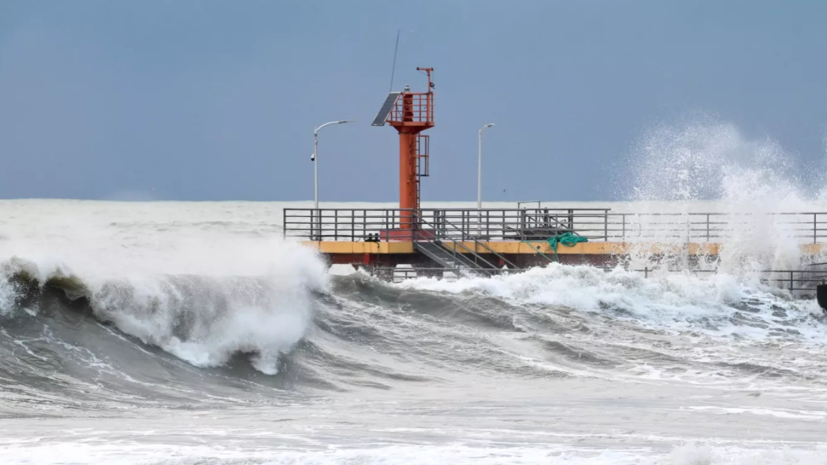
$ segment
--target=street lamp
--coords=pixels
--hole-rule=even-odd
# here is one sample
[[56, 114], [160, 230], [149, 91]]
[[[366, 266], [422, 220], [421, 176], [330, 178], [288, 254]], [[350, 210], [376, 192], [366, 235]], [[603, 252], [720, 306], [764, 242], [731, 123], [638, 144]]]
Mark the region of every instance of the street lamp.
[[482, 220], [481, 216], [482, 202], [482, 135], [484, 129], [489, 128], [494, 126], [494, 123], [489, 123], [484, 126], [479, 130], [478, 137], [478, 202], [477, 202], [479, 221], [479, 228], [478, 235], [481, 234], [481, 224]]
[[494, 126], [494, 123], [489, 123], [484, 126], [479, 130], [478, 147], [478, 209], [481, 210], [482, 193], [481, 189], [482, 183], [482, 134], [484, 129]]
[[312, 155], [311, 160], [314, 164], [314, 201], [315, 209], [319, 209], [318, 190], [318, 181], [317, 158], [318, 134], [319, 130], [329, 125], [338, 124], [351, 123], [356, 121], [353, 120], [344, 120], [340, 121], [334, 121], [326, 123], [314, 129], [314, 151]]

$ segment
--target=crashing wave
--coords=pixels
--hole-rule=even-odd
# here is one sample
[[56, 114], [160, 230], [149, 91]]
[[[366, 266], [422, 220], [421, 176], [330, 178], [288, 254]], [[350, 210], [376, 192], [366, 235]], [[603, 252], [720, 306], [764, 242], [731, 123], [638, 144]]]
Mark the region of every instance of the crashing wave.
[[21, 308], [35, 313], [45, 297], [57, 298], [67, 307], [89, 312], [100, 321], [113, 325], [126, 334], [139, 338], [144, 343], [154, 345], [196, 366], [203, 367], [221, 366], [238, 353], [250, 354], [253, 365], [264, 374], [278, 373], [280, 355], [289, 351], [304, 335], [311, 321], [314, 291], [324, 289], [327, 284], [323, 265], [313, 256], [302, 256], [295, 269], [283, 271], [275, 267], [270, 273], [251, 275], [216, 274], [174, 274], [139, 272], [124, 272], [117, 275], [102, 276], [91, 270], [74, 271], [64, 264], [45, 266], [15, 257], [0, 263], [0, 315], [9, 316]]

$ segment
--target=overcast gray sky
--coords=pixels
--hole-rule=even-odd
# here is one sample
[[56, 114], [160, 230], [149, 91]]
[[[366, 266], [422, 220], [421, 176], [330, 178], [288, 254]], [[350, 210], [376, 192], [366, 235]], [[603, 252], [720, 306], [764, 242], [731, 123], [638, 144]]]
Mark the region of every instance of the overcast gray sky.
[[648, 128], [700, 112], [736, 126], [748, 137], [771, 138], [798, 160], [823, 158], [827, 113], [826, 2], [686, 1], [423, 0], [412, 2], [381, 0], [324, 1], [92, 0], [0, 0], [0, 198], [152, 198], [174, 200], [299, 200], [312, 198], [312, 129], [333, 119], [357, 119], [359, 124], [329, 127], [320, 134], [320, 199], [393, 201], [398, 198], [398, 164], [396, 131], [369, 126], [388, 91], [396, 33], [401, 29], [395, 86], [424, 90], [425, 80], [414, 67], [435, 67], [437, 126], [431, 133], [431, 178], [424, 180], [424, 200], [470, 200], [476, 197], [477, 128], [495, 121], [485, 138], [484, 197], [490, 200], [609, 200], [616, 197], [616, 170]]

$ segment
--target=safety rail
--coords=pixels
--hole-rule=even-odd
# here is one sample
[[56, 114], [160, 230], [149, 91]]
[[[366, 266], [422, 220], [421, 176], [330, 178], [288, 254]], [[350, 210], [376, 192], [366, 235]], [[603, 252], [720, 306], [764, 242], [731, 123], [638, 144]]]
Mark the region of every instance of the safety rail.
[[[474, 251], [471, 251], [460, 242], [458, 243], [456, 240], [445, 234], [445, 226], [450, 226], [456, 231], [461, 232], [461, 229], [452, 223], [441, 222], [442, 228], [434, 228], [436, 237], [441, 239], [440, 232], [446, 237], [453, 241], [472, 255], [474, 261], [478, 263], [480, 261], [495, 268], [495, 266], [480, 256], [480, 253], [490, 254], [496, 257], [503, 263], [510, 268], [516, 268], [516, 265], [503, 256], [492, 249], [476, 238], [472, 238], [474, 245]], [[418, 223], [423, 226], [430, 226], [421, 215], [417, 215]], [[457, 244], [453, 248], [454, 253], [457, 253]]]
[[[786, 290], [798, 296], [815, 294], [817, 284], [827, 283], [827, 271], [805, 270], [771, 270], [743, 271], [734, 274], [755, 276], [762, 284]], [[379, 267], [365, 268], [369, 273], [391, 279], [395, 281], [425, 277], [435, 277], [441, 279], [454, 277], [455, 269], [443, 267], [398, 267]], [[626, 271], [642, 274], [645, 279], [658, 277], [664, 274], [685, 273], [705, 275], [712, 275], [720, 272], [716, 270], [688, 269], [663, 269], [646, 267], [642, 269], [627, 269]], [[500, 275], [520, 273], [528, 270], [524, 268], [509, 268], [485, 268], [486, 273], [493, 275]], [[608, 272], [615, 268], [600, 267], [603, 271]]]
[[[434, 233], [433, 238], [439, 241], [452, 241], [452, 246], [447, 252], [456, 260], [467, 255], [472, 258], [469, 259], [484, 273], [491, 274], [484, 271], [486, 268], [497, 269], [496, 265], [486, 260], [475, 251], [473, 251], [455, 238], [445, 233], [445, 229], [436, 227], [428, 223], [421, 215], [416, 215], [416, 220], [422, 230], [427, 231], [425, 228], [430, 226], [430, 230]], [[459, 249], [465, 250], [461, 253]], [[480, 265], [481, 261], [484, 265]]]
[[444, 237], [459, 241], [536, 241], [567, 232], [572, 232], [593, 241], [626, 242], [655, 241], [682, 242], [721, 242], [734, 238], [765, 234], [771, 234], [804, 243], [827, 242], [827, 212], [741, 213], [615, 213], [607, 209], [562, 209], [558, 208], [506, 209], [422, 209], [417, 213], [422, 220], [411, 225], [412, 210], [392, 209], [296, 209], [288, 208], [283, 211], [283, 230], [285, 236], [321, 241], [376, 241], [425, 240], [437, 231]]
[[[441, 279], [450, 278], [458, 278], [455, 268], [439, 267], [407, 267], [399, 266], [393, 267], [377, 266], [375, 267], [362, 267], [365, 271], [372, 275], [386, 279], [390, 281], [399, 282], [405, 280], [425, 277]], [[493, 276], [515, 274], [526, 271], [525, 269], [495, 268], [482, 268], [471, 271], [483, 271], [489, 276]]]
[[[827, 282], [827, 271], [812, 269], [765, 269], [761, 270], [735, 270], [730, 273], [745, 276], [753, 276], [758, 278], [763, 284], [770, 285], [793, 292], [815, 291], [816, 285]], [[705, 274], [710, 275], [720, 273], [718, 269], [698, 269], [670, 268], [646, 267], [642, 269], [634, 269], [629, 271], [643, 273], [645, 278], [662, 273], [680, 273]]]
[[[368, 241], [385, 242], [391, 240], [413, 240], [414, 229], [402, 229], [403, 222], [407, 228], [410, 221], [409, 217], [402, 218], [400, 209], [283, 209], [283, 236], [288, 237], [295, 237], [315, 241], [346, 241], [357, 242]], [[393, 238], [387, 232], [394, 231]]]
[[403, 123], [407, 122], [424, 123], [434, 123], [434, 118], [433, 111], [434, 93], [401, 93], [397, 98], [387, 120], [388, 123]]

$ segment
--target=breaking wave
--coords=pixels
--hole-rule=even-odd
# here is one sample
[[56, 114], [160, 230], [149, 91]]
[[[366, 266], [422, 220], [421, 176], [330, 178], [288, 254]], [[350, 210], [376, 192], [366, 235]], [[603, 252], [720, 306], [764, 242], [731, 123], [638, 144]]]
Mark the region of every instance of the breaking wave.
[[[198, 367], [222, 366], [238, 353], [250, 354], [252, 365], [263, 373], [276, 374], [280, 356], [290, 350], [304, 335], [312, 319], [313, 294], [328, 287], [325, 265], [308, 251], [269, 240], [250, 240], [231, 243], [215, 237], [212, 248], [199, 244], [168, 244], [171, 248], [162, 252], [128, 258], [116, 252], [109, 254], [91, 250], [83, 257], [77, 249], [64, 259], [59, 252], [46, 261], [12, 257], [0, 263], [0, 314], [5, 319], [48, 312], [50, 303], [85, 312], [146, 344], [158, 347]], [[207, 266], [199, 267], [199, 261]]]

